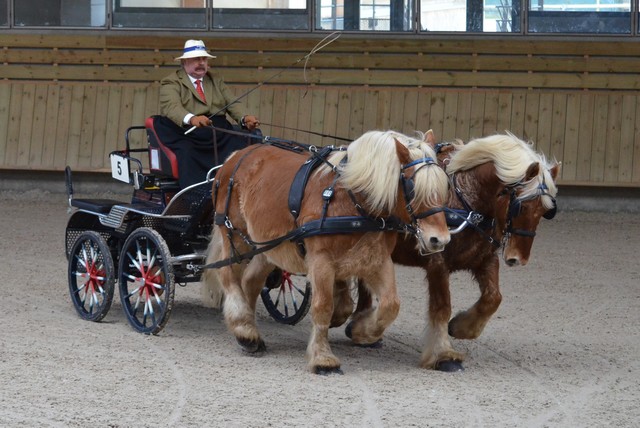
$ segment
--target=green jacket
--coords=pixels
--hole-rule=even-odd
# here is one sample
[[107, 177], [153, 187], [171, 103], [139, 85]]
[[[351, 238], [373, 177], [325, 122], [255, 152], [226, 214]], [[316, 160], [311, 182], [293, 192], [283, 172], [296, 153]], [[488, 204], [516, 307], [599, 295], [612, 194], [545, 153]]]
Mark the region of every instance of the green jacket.
[[243, 113], [239, 104], [232, 104], [223, 111], [219, 111], [237, 98], [225, 84], [222, 78], [215, 76], [209, 70], [203, 80], [204, 91], [207, 103], [202, 102], [188, 76], [184, 70], [181, 68], [162, 79], [160, 90], [160, 105], [161, 115], [166, 116], [178, 125], [183, 126], [183, 119], [189, 113], [196, 115], [207, 115], [228, 113], [236, 122], [240, 123]]

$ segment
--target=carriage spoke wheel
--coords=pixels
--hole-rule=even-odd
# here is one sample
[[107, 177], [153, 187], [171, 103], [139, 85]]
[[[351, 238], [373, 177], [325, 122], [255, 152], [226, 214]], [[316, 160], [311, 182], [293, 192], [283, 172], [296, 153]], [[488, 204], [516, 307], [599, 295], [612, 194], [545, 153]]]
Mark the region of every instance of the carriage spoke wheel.
[[307, 313], [311, 304], [311, 284], [307, 280], [305, 276], [292, 274], [286, 271], [276, 269], [269, 276], [261, 293], [261, 297], [265, 307], [269, 313], [277, 322], [285, 324], [294, 325], [298, 323]]
[[173, 267], [170, 263], [170, 254], [167, 244], [159, 233], [152, 229], [143, 227], [135, 230], [126, 240], [122, 249], [119, 262], [119, 290], [123, 309], [130, 324], [137, 330], [146, 334], [157, 334], [168, 321], [174, 301], [175, 285]]
[[115, 285], [115, 277], [113, 259], [106, 241], [101, 235], [93, 231], [86, 231], [79, 235], [71, 249], [68, 260], [68, 279], [70, 296], [76, 310], [83, 319], [94, 321], [100, 321], [105, 317], [111, 306], [113, 298]]

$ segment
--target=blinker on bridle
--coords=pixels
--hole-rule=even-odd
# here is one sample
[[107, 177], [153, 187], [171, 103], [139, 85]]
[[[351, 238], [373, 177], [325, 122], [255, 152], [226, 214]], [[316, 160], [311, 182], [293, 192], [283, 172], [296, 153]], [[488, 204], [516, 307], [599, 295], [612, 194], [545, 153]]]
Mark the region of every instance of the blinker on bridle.
[[[415, 214], [411, 202], [415, 198], [414, 182], [413, 178], [418, 171], [425, 166], [432, 165], [438, 165], [432, 157], [424, 157], [412, 161], [402, 166], [400, 179], [402, 184], [405, 197], [406, 208], [414, 223], [418, 220], [435, 214], [444, 210], [444, 207], [438, 207], [419, 213]], [[407, 177], [403, 171], [416, 165], [420, 165], [412, 173], [411, 177]]]
[[556, 199], [549, 194], [547, 185], [543, 182], [537, 187], [538, 191], [535, 193], [525, 198], [520, 198], [516, 196], [515, 186], [511, 188], [510, 195], [509, 210], [508, 212], [509, 218], [514, 218], [521, 214], [522, 208], [522, 203], [543, 196], [549, 196], [551, 199], [553, 204], [552, 208], [548, 209], [543, 215], [544, 218], [550, 220], [555, 217], [557, 210], [557, 206]]
[[[553, 207], [549, 209], [543, 214], [543, 218], [550, 220], [555, 217], [557, 210], [557, 206], [556, 199], [548, 193], [548, 187], [544, 181], [540, 184], [539, 184], [535, 193], [524, 198], [519, 198], [516, 194], [516, 188], [521, 186], [522, 184], [518, 183], [510, 188], [509, 193], [510, 198], [509, 202], [507, 222], [507, 235], [512, 234], [522, 236], [535, 237], [536, 232], [520, 229], [513, 229], [512, 224], [512, 220], [521, 214], [522, 210], [522, 203], [543, 196], [549, 196], [553, 202]], [[508, 192], [506, 188], [504, 192]]]

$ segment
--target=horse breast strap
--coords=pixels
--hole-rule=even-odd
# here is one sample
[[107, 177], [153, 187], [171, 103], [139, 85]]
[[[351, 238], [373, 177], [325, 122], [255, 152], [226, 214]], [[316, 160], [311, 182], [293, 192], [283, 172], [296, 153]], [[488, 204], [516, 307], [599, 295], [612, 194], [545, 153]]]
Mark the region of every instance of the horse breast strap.
[[321, 163], [325, 161], [329, 154], [334, 150], [333, 146], [326, 146], [317, 152], [313, 152], [312, 156], [304, 163], [302, 165], [297, 172], [291, 185], [288, 200], [289, 210], [296, 221], [300, 212], [302, 201], [307, 183], [311, 174]]

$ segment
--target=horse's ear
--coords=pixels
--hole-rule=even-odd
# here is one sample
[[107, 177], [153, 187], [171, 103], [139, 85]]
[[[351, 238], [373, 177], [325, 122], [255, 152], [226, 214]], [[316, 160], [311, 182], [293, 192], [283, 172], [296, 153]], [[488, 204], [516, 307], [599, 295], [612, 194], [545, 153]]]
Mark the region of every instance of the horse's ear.
[[424, 135], [424, 142], [425, 142], [431, 146], [433, 149], [437, 143], [436, 142], [435, 134], [434, 133], [432, 129], [429, 129]]
[[527, 170], [525, 174], [524, 181], [528, 181], [532, 179], [538, 175], [540, 170], [540, 164], [537, 162], [533, 162], [527, 169]]
[[401, 164], [407, 164], [411, 162], [411, 159], [409, 149], [401, 143], [396, 139], [394, 138], [398, 158]]
[[554, 181], [555, 182], [559, 174], [561, 168], [561, 164], [560, 163], [556, 163], [549, 171]]

